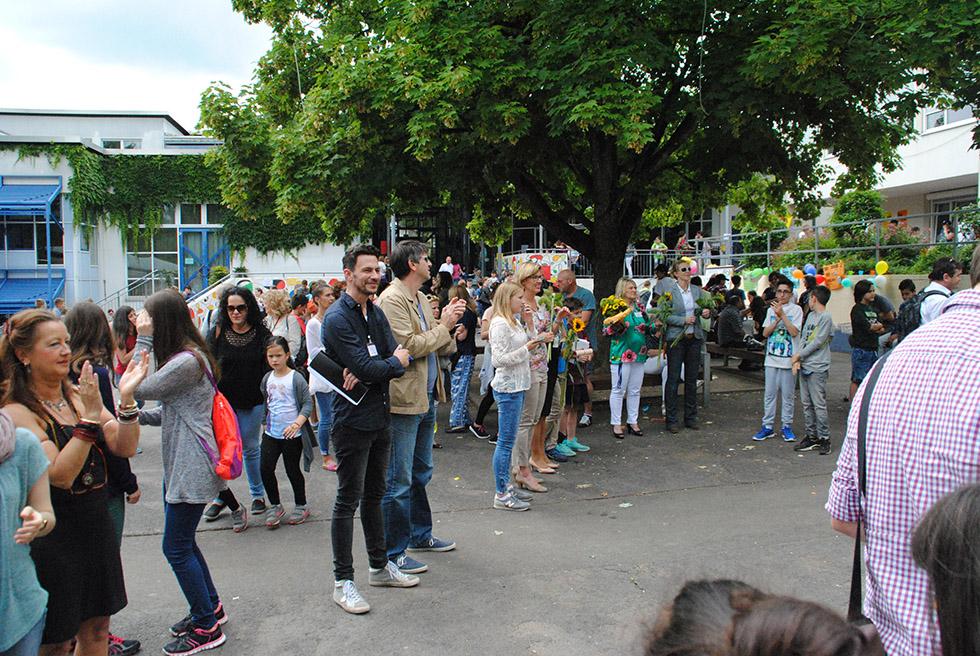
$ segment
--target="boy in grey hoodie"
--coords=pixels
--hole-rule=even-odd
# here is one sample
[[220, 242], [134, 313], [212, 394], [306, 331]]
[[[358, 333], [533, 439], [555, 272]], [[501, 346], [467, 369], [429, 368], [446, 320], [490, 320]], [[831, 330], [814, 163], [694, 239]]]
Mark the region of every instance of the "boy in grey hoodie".
[[800, 373], [800, 395], [805, 417], [805, 437], [793, 450], [798, 451], [807, 451], [819, 448], [819, 454], [824, 455], [831, 453], [826, 396], [826, 389], [831, 360], [830, 343], [833, 331], [832, 315], [825, 309], [832, 293], [825, 285], [813, 287], [808, 296], [809, 313], [802, 329], [801, 349], [792, 358], [793, 371]]

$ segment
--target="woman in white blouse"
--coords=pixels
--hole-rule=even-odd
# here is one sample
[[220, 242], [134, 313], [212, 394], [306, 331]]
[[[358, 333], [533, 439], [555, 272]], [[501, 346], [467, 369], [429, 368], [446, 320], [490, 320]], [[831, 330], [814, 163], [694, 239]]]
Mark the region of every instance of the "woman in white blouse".
[[499, 287], [493, 298], [489, 335], [492, 354], [492, 365], [496, 369], [491, 384], [498, 409], [498, 437], [493, 459], [493, 468], [496, 492], [493, 505], [494, 509], [521, 511], [528, 510], [530, 495], [517, 490], [511, 482], [511, 456], [524, 403], [524, 397], [531, 384], [530, 352], [541, 347], [542, 341], [531, 337], [518, 318], [522, 311], [526, 314], [525, 320], [529, 325], [532, 320], [531, 311], [522, 300], [523, 287], [508, 281]]

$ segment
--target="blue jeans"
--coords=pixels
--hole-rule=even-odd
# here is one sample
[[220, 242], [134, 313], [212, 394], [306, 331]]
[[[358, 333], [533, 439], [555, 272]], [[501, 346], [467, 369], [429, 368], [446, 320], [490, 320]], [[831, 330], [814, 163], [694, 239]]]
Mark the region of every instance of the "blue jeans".
[[319, 416], [317, 432], [317, 437], [321, 453], [324, 457], [329, 454], [329, 445], [331, 432], [333, 424], [333, 403], [336, 392], [316, 392], [315, 395]]
[[250, 493], [253, 499], [260, 499], [266, 496], [261, 476], [261, 445], [262, 423], [264, 419], [264, 405], [258, 405], [250, 409], [235, 409], [242, 439], [244, 468], [248, 481]]
[[45, 610], [40, 619], [20, 640], [4, 651], [0, 652], [0, 656], [37, 656], [40, 647], [42, 643], [43, 631], [45, 624], [47, 611]]
[[524, 391], [510, 393], [493, 390], [493, 395], [498, 407], [498, 431], [497, 442], [493, 457], [493, 469], [496, 491], [499, 495], [504, 493], [510, 481], [510, 468], [512, 451], [516, 437], [519, 423], [523, 408], [525, 393]]
[[179, 585], [190, 607], [191, 616], [195, 626], [209, 629], [215, 625], [216, 621], [214, 610], [219, 604], [219, 599], [206, 562], [196, 542], [196, 530], [206, 504], [168, 503], [164, 502], [165, 522], [162, 545], [163, 552], [175, 575]]
[[851, 382], [859, 384], [863, 381], [878, 358], [878, 352], [864, 349], [856, 347], [852, 347], [851, 355], [852, 369]]
[[451, 391], [452, 403], [450, 415], [450, 427], [465, 427], [473, 423], [468, 406], [468, 391], [476, 357], [472, 355], [461, 355], [451, 375]]
[[409, 415], [391, 414], [391, 448], [387, 480], [387, 489], [382, 503], [388, 558], [393, 560], [403, 554], [408, 546], [423, 543], [432, 536], [432, 519], [426, 489], [433, 472], [432, 448], [436, 414], [432, 394], [429, 393], [429, 410], [423, 414]]

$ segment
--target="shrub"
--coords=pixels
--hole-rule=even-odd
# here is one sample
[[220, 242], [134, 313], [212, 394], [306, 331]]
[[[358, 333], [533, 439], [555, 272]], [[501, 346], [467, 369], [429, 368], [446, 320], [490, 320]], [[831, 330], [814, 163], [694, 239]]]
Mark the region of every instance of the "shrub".
[[208, 285], [214, 285], [229, 274], [228, 268], [222, 265], [211, 266], [208, 277]]
[[[843, 195], [838, 201], [830, 219], [830, 223], [833, 228], [835, 236], [840, 239], [858, 237], [861, 233], [865, 233], [868, 222], [882, 218], [884, 214], [881, 194], [873, 190], [856, 190]], [[841, 224], [856, 223], [853, 225], [841, 225]]]

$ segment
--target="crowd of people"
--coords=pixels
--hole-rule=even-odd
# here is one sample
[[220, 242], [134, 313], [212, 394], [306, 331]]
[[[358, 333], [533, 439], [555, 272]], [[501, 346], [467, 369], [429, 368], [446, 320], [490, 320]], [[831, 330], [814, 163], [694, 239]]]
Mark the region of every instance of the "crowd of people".
[[[330, 531], [334, 562], [334, 603], [353, 615], [371, 610], [355, 582], [353, 550], [354, 512], [360, 510], [372, 587], [415, 587], [429, 567], [418, 555], [455, 550], [455, 541], [435, 535], [426, 488], [433, 476], [438, 403], [451, 403], [446, 433], [468, 433], [493, 445], [486, 464], [496, 510], [526, 512], [560, 466], [590, 448], [577, 439], [578, 427], [591, 425], [598, 335], [608, 337], [610, 429], [615, 439], [644, 435], [639, 418], [643, 377], [650, 373], [663, 376], [665, 432], [700, 429], [697, 383], [705, 340], [764, 352], [765, 386], [762, 426], [754, 441], [775, 436], [777, 410], [782, 440], [797, 442], [792, 426], [798, 385], [806, 433], [795, 449], [831, 452], [826, 396], [832, 334], [828, 288], [807, 279], [797, 300], [794, 282], [775, 273], [763, 293], [744, 292], [737, 277], [714, 276], [702, 287], [687, 257], [659, 267], [656, 281], [641, 288], [627, 276], [602, 303], [566, 269], [547, 282], [539, 265], [525, 262], [505, 279], [467, 280], [448, 257], [435, 273], [425, 244], [400, 241], [386, 259], [371, 245], [356, 245], [345, 253], [343, 283], [312, 282], [290, 291], [229, 284], [203, 332], [193, 322], [183, 295], [171, 289], [151, 295], [141, 312], [121, 306], [110, 321], [97, 305], [82, 302], [58, 316], [44, 309], [26, 310], [9, 319], [0, 346], [4, 399], [0, 419], [0, 602], [0, 654], [134, 654], [141, 645], [109, 633], [110, 617], [127, 605], [120, 553], [126, 504], [139, 502], [141, 491], [127, 460], [137, 452], [141, 425], [161, 426], [164, 495], [163, 550], [190, 611], [171, 626], [165, 654], [191, 654], [223, 645], [228, 617], [195, 536], [200, 520], [217, 521], [227, 508], [236, 534], [260, 519], [269, 530], [309, 519], [304, 473], [315, 461], [338, 478]], [[972, 289], [956, 293], [964, 267], [947, 257], [936, 261], [925, 291], [903, 280], [898, 312], [865, 280], [853, 285], [851, 412], [827, 506], [837, 531], [867, 537], [868, 592], [864, 609], [878, 632], [854, 629], [835, 613], [809, 602], [774, 596], [737, 581], [690, 581], [665, 610], [648, 636], [647, 653], [798, 654], [895, 654], [973, 653], [979, 644], [980, 562], [975, 552], [980, 505], [976, 483], [980, 460], [976, 344], [980, 342], [980, 252], [972, 262]], [[236, 416], [250, 503], [240, 502], [215, 467], [212, 414], [216, 398], [226, 401]], [[469, 402], [480, 336], [483, 348], [478, 410], [472, 416]], [[292, 490], [292, 510], [287, 514], [275, 476], [281, 458]], [[926, 396], [925, 406], [906, 402], [909, 381]], [[496, 434], [483, 423], [496, 404]], [[864, 456], [868, 475], [857, 474]]]

